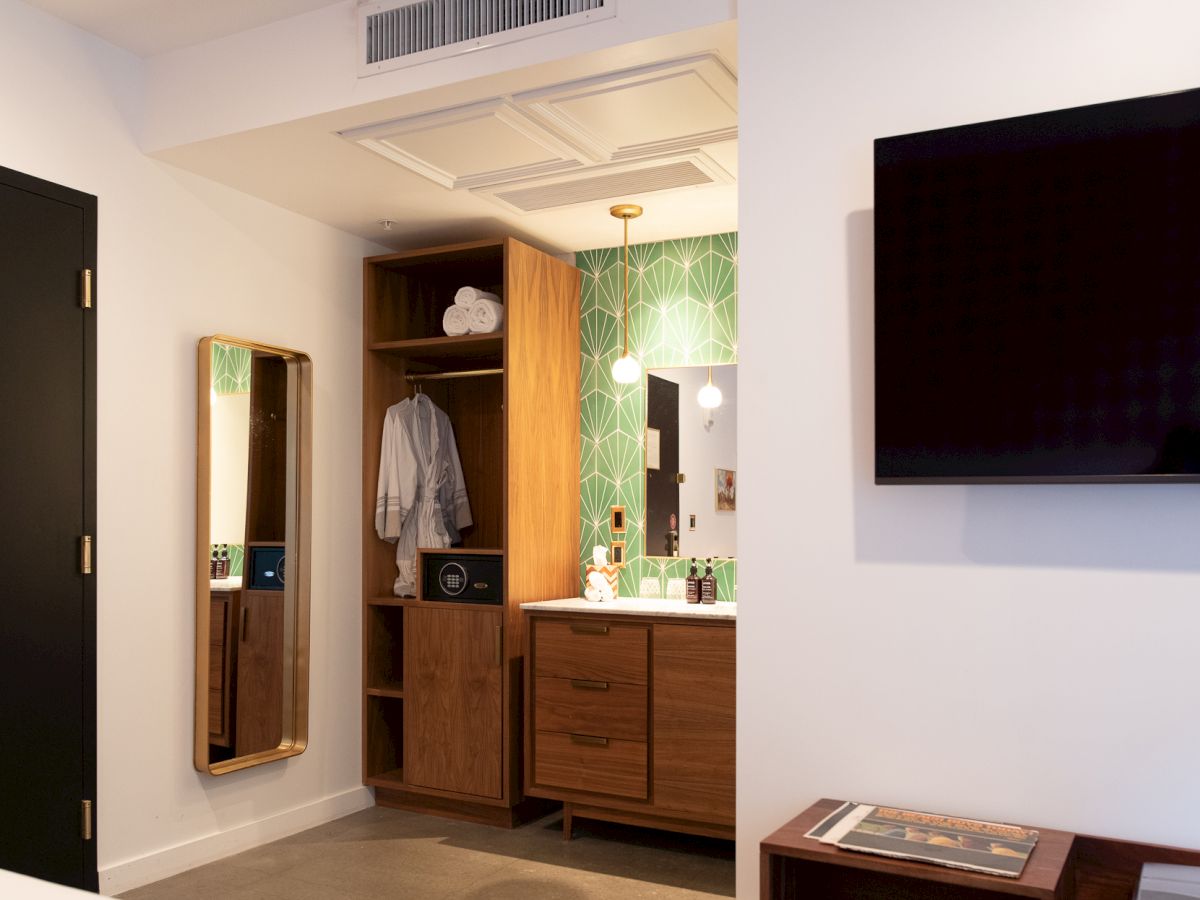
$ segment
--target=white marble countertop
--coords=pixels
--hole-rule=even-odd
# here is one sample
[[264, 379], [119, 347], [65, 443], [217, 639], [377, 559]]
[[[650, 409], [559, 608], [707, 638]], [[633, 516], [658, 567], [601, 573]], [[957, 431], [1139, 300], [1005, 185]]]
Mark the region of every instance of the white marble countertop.
[[242, 576], [229, 576], [231, 577], [220, 579], [210, 579], [210, 589], [213, 591], [234, 591], [242, 589]]
[[574, 613], [647, 615], [714, 620], [736, 620], [737, 602], [718, 602], [714, 604], [690, 604], [683, 600], [654, 598], [619, 598], [610, 602], [594, 602], [579, 598], [524, 603], [520, 605], [522, 609], [551, 612], [570, 612]]

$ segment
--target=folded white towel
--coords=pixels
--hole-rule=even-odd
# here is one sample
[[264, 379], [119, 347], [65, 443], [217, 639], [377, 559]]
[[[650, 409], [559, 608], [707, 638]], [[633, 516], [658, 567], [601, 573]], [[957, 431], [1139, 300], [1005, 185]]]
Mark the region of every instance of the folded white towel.
[[443, 328], [447, 336], [458, 336], [467, 334], [470, 330], [470, 320], [467, 310], [460, 306], [452, 305], [445, 312], [443, 316]]
[[504, 308], [500, 303], [480, 298], [470, 309], [468, 314], [471, 333], [490, 333], [499, 331], [503, 325], [504, 313]]
[[474, 287], [464, 286], [459, 289], [455, 295], [454, 301], [456, 305], [469, 309], [479, 300], [489, 300], [497, 303], [501, 302], [500, 297], [493, 293], [487, 292]]

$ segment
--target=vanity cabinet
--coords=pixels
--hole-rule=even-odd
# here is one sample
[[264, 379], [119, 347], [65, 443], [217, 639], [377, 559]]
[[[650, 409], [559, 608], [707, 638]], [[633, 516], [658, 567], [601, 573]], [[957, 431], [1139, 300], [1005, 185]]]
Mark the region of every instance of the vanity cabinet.
[[[544, 808], [542, 801], [527, 804], [521, 781], [524, 650], [523, 602], [565, 596], [578, 590], [580, 377], [579, 270], [514, 239], [498, 239], [389, 254], [364, 260], [364, 298], [362, 522], [363, 546], [363, 781], [374, 788], [380, 804], [509, 827]], [[374, 523], [383, 426], [386, 410], [420, 390], [447, 414], [453, 428], [474, 524], [462, 530], [461, 545], [438, 553], [487, 554], [502, 558], [503, 586], [500, 604], [424, 599], [418, 572], [416, 597], [394, 597], [395, 545], [377, 538]], [[442, 330], [442, 316], [463, 285], [499, 294], [505, 307], [501, 332], [447, 337]]]
[[564, 836], [570, 837], [574, 817], [593, 818], [733, 839], [735, 816], [736, 663], [734, 613], [719, 609], [691, 607], [676, 601], [623, 601], [623, 610], [606, 611], [598, 605], [572, 600], [525, 605], [529, 623], [526, 743], [526, 787], [528, 794], [564, 802]]

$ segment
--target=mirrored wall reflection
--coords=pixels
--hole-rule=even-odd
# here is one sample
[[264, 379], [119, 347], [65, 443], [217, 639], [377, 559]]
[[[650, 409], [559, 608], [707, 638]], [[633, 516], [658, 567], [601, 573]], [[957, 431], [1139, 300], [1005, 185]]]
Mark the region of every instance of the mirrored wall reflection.
[[647, 372], [647, 410], [645, 466], [646, 493], [645, 554], [650, 557], [734, 558], [736, 554], [737, 464], [736, 422], [737, 418], [737, 365], [657, 368]]
[[199, 349], [197, 519], [197, 665], [195, 765], [199, 770], [217, 774], [303, 752], [307, 737], [308, 559], [311, 426], [311, 366], [306, 355], [219, 335], [201, 340]]

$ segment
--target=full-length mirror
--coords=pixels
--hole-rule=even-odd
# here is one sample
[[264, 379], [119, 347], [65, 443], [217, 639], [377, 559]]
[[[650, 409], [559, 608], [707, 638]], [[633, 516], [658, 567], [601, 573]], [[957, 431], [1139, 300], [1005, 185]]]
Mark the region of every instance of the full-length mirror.
[[307, 745], [311, 490], [311, 363], [306, 354], [221, 335], [203, 338], [198, 346], [197, 449], [195, 767], [215, 775], [299, 754]]
[[647, 372], [645, 454], [646, 511], [645, 530], [646, 555], [652, 557], [732, 558], [736, 556], [737, 441], [737, 365], [655, 368]]

